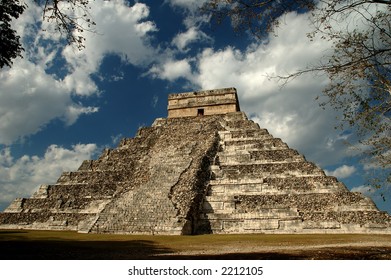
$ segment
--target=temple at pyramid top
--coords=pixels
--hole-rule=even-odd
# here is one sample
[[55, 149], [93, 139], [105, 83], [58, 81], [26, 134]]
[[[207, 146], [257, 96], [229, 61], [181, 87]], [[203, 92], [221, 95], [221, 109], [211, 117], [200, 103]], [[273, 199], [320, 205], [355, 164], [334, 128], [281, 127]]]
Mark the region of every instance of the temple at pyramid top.
[[217, 115], [241, 111], [240, 108], [236, 89], [231, 87], [232, 88], [227, 88], [211, 90], [197, 91], [181, 93], [169, 94], [168, 99], [168, 118], [189, 117], [203, 115]]

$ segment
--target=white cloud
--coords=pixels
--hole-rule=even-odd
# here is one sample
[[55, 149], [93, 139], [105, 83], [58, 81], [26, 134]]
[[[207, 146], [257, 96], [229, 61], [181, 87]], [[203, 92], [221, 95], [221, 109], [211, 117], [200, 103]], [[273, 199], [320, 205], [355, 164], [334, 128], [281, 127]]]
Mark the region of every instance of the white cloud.
[[148, 73], [157, 78], [164, 79], [171, 81], [175, 80], [179, 78], [186, 78], [191, 79], [191, 67], [190, 62], [186, 59], [174, 61], [169, 59], [160, 65], [157, 65], [153, 66]]
[[191, 11], [194, 11], [200, 8], [207, 0], [167, 0], [164, 2], [169, 3], [173, 6], [175, 6], [187, 9]]
[[187, 48], [189, 44], [197, 42], [209, 42], [213, 41], [212, 38], [207, 35], [203, 32], [201, 31], [197, 28], [193, 26], [193, 27], [190, 28], [185, 32], [177, 34], [172, 41], [172, 44], [177, 47], [180, 51], [185, 52], [189, 51], [189, 49]]
[[[190, 30], [195, 27], [199, 33], [200, 31], [200, 27], [204, 24], [209, 24], [210, 20], [210, 15], [200, 12], [200, 9], [207, 0], [167, 0], [164, 2], [170, 4], [173, 8], [177, 7], [180, 8], [184, 16], [183, 23], [188, 30]], [[204, 37], [207, 34], [198, 34]], [[211, 40], [207, 35], [205, 39]]]
[[[74, 95], [80, 95], [89, 96], [100, 92], [91, 75], [98, 72], [103, 58], [108, 54], [118, 54], [124, 62], [139, 66], [151, 62], [155, 51], [150, 47], [147, 34], [157, 30], [153, 22], [145, 20], [149, 14], [149, 9], [145, 4], [137, 3], [129, 7], [124, 0], [115, 0], [111, 1], [95, 0], [90, 12], [92, 17], [97, 22], [97, 33], [83, 32], [86, 39], [86, 49], [79, 51], [71, 46], [63, 47], [60, 43], [58, 33], [50, 29], [51, 25], [44, 24], [49, 30], [45, 32], [36, 28], [42, 21], [42, 10], [32, 1], [28, 1], [28, 7], [24, 13], [15, 23], [15, 27], [25, 43], [26, 54], [24, 59], [16, 59], [12, 68], [0, 69], [0, 144], [8, 145], [23, 137], [34, 134], [44, 128], [46, 124], [55, 119], [62, 119], [66, 125], [70, 125], [77, 121], [78, 117], [83, 114], [90, 114], [98, 111], [97, 107], [90, 107], [74, 101]], [[61, 77], [48, 73], [53, 64], [55, 59], [64, 60], [65, 74]], [[46, 44], [42, 44], [42, 40], [46, 40]]]
[[325, 171], [327, 175], [336, 177], [339, 179], [347, 178], [354, 174], [356, 172], [356, 168], [353, 166], [343, 165], [333, 170], [335, 171], [331, 171], [325, 170]]
[[93, 113], [98, 112], [99, 109], [96, 107], [85, 107], [79, 104], [77, 104], [73, 103], [73, 104], [67, 107], [67, 109], [64, 114], [64, 120], [67, 125], [72, 125], [78, 118], [81, 114], [89, 114]]
[[70, 90], [74, 90], [77, 94], [86, 95], [93, 94], [97, 89], [95, 84], [91, 79], [90, 75], [98, 71], [101, 63], [105, 55], [110, 54], [116, 54], [121, 56], [123, 62], [139, 66], [150, 62], [154, 59], [155, 51], [149, 44], [147, 34], [157, 30], [153, 22], [144, 20], [149, 16], [149, 8], [144, 4], [136, 2], [134, 6], [128, 7], [124, 0], [107, 1], [97, 0], [91, 7], [91, 15], [97, 25], [97, 33], [85, 32], [82, 35], [86, 38], [85, 47], [82, 51], [75, 50], [73, 46], [66, 46], [62, 53], [68, 64], [71, 73], [65, 78], [65, 82]]
[[8, 203], [17, 197], [28, 197], [42, 184], [50, 184], [56, 181], [63, 171], [70, 171], [75, 170], [79, 167], [83, 160], [92, 158], [97, 154], [98, 149], [96, 144], [77, 144], [68, 149], [54, 145], [49, 146], [42, 157], [24, 155], [17, 159], [12, 158], [10, 147], [0, 150], [0, 204]]
[[[6, 144], [10, 144], [21, 137], [35, 133], [51, 120], [57, 118], [64, 118], [69, 125], [74, 122], [77, 116], [73, 115], [72, 118], [68, 118], [67, 111], [74, 106], [70, 94], [67, 90], [66, 86], [54, 77], [45, 73], [43, 68], [26, 60], [19, 59], [14, 62], [13, 68], [4, 71], [0, 71], [0, 143]], [[78, 113], [88, 113], [82, 111]]]
[[172, 42], [178, 49], [183, 50], [185, 49], [188, 44], [192, 42], [197, 40], [198, 34], [197, 30], [193, 27], [183, 33], [181, 33], [175, 36]]

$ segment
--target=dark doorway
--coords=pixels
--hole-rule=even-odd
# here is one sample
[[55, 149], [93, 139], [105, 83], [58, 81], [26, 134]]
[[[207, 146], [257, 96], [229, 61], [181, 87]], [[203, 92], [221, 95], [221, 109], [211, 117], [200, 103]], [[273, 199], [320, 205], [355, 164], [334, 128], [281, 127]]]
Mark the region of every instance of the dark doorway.
[[204, 109], [198, 109], [197, 112], [197, 116], [203, 116], [204, 114]]

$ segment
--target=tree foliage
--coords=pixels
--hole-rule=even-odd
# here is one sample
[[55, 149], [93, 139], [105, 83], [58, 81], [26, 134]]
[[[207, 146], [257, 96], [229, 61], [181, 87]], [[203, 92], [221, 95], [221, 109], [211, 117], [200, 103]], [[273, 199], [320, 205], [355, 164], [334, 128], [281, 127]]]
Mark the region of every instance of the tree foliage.
[[316, 1], [306, 0], [302, 1], [290, 0], [209, 0], [202, 9], [212, 14], [212, 18], [218, 23], [229, 17], [236, 31], [251, 31], [256, 37], [260, 38], [279, 24], [279, 17], [285, 13], [295, 11], [299, 13], [308, 12], [313, 23], [313, 32], [308, 34], [308, 39], [313, 40], [317, 38], [330, 42], [333, 46], [331, 55], [321, 59], [317, 65], [312, 65], [285, 76], [278, 77], [284, 84], [305, 73], [321, 72], [327, 74], [330, 82], [323, 92], [328, 100], [320, 105], [324, 106], [329, 105], [342, 112], [342, 117], [339, 127], [356, 133], [359, 137], [361, 155], [367, 167], [378, 168], [382, 169], [383, 181], [376, 172], [375, 184], [379, 185], [391, 183], [390, 171], [391, 167], [391, 61], [391, 2], [387, 0], [324, 0]]
[[15, 30], [11, 28], [11, 23], [12, 19], [17, 19], [23, 12], [26, 7], [25, 5], [20, 3], [16, 0], [1, 0], [0, 5], [0, 68], [3, 68], [5, 66], [11, 66], [12, 60], [21, 55], [23, 49], [20, 42], [20, 36], [17, 35]]
[[[79, 49], [84, 48], [84, 43], [85, 39], [82, 33], [87, 30], [92, 31], [95, 24], [90, 15], [89, 10], [91, 9], [90, 4], [94, 0], [34, 0], [42, 9], [42, 19], [53, 26], [54, 31], [61, 33], [68, 43], [74, 45]], [[21, 40], [11, 25], [11, 21], [16, 19], [28, 8], [26, 4], [22, 3], [18, 0], [0, 0], [0, 57], [0, 68], [6, 66], [11, 67], [13, 59], [21, 55], [23, 49]]]

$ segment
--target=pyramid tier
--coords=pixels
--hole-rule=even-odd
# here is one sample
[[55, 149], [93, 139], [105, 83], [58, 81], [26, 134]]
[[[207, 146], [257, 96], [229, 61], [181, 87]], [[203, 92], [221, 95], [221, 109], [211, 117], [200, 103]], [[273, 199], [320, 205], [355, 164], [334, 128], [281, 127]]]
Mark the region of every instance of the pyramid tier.
[[52, 213], [49, 211], [40, 211], [42, 212], [28, 213], [30, 212], [14, 213], [1, 213], [0, 218], [0, 224], [3, 226], [0, 228], [17, 229], [27, 229], [50, 230], [79, 230], [86, 222], [88, 223], [94, 220], [97, 214], [81, 213]]

